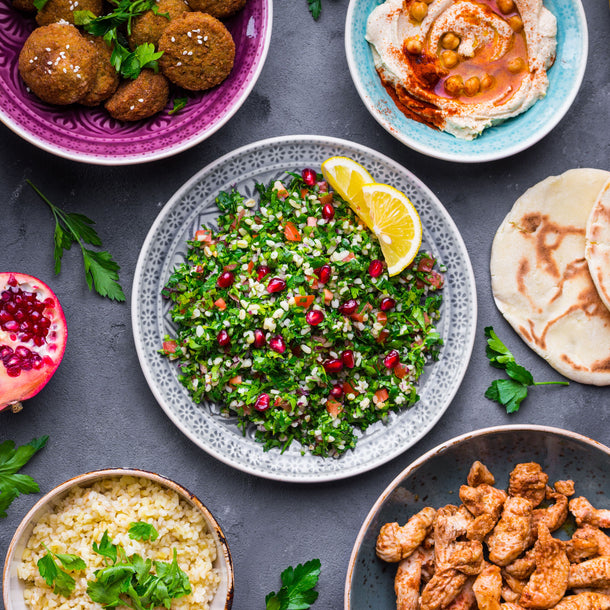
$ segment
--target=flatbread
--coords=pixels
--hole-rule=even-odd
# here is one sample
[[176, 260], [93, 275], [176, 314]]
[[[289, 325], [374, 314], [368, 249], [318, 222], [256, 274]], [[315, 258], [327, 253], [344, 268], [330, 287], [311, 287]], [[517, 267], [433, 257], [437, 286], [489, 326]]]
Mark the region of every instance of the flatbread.
[[609, 310], [610, 308], [610, 180], [608, 180], [603, 187], [598, 197], [589, 216], [586, 228], [586, 240], [585, 255], [591, 276], [601, 299]]
[[610, 172], [593, 169], [574, 169], [555, 177], [549, 177], [531, 188], [518, 199], [498, 230], [493, 243], [491, 257], [492, 288], [496, 304], [504, 316], [526, 343], [553, 367], [568, 378], [583, 383], [598, 385], [610, 385], [610, 312], [601, 300], [591, 278], [585, 256], [585, 233], [588, 218], [602, 188], [610, 177]]

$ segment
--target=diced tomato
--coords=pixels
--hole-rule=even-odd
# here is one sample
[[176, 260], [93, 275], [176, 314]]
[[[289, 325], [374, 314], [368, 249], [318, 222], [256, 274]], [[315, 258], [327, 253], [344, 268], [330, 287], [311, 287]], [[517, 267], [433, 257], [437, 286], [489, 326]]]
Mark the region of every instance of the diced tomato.
[[218, 298], [213, 304], [221, 310], [225, 310], [227, 307], [225, 300], [222, 298]]
[[302, 241], [302, 237], [297, 228], [290, 220], [284, 225], [284, 233], [288, 241], [293, 241], [298, 242]]
[[430, 325], [430, 319], [428, 315], [424, 311], [423, 315], [424, 321], [426, 326]]
[[174, 340], [170, 341], [164, 341], [162, 345], [163, 349], [166, 354], [172, 354], [176, 352], [177, 348], [177, 342]]
[[277, 193], [278, 198], [282, 199], [282, 200], [288, 197], [289, 195], [288, 191], [284, 187], [277, 189], [276, 193]]
[[431, 271], [427, 277], [427, 279], [431, 285], [437, 288], [441, 288], [444, 283], [444, 279], [443, 275], [435, 271]]
[[295, 305], [300, 307], [307, 308], [312, 304], [315, 298], [313, 295], [301, 295], [293, 297], [295, 298]]
[[387, 390], [385, 388], [379, 389], [381, 390], [376, 391], [374, 396], [377, 400], [377, 404], [384, 402], [388, 399], [389, 395]]
[[308, 217], [307, 222], [307, 226], [312, 227], [318, 226], [317, 225], [317, 219], [314, 217]]
[[314, 290], [319, 288], [319, 280], [316, 276], [306, 275], [306, 279], [311, 283], [311, 286]]
[[329, 414], [334, 418], [335, 418], [342, 412], [343, 408], [341, 403], [337, 401], [332, 398], [329, 398], [326, 403], [326, 409]]
[[202, 230], [204, 229], [196, 231], [195, 235], [195, 239], [198, 241], [206, 243], [211, 243], [212, 241], [212, 234], [211, 230]]
[[351, 319], [357, 322], [363, 322], [364, 320], [364, 315], [370, 311], [371, 309], [372, 311], [372, 306], [370, 303], [366, 303], [361, 309], [361, 311], [358, 311], [350, 315]]
[[343, 259], [344, 262], [347, 262], [354, 259], [355, 257], [355, 255], [351, 252], [349, 252]]
[[319, 198], [319, 199], [322, 205], [325, 205], [333, 202], [334, 198], [332, 193], [327, 193], [323, 195]]
[[408, 371], [406, 365], [402, 364], [398, 364], [393, 370], [394, 374], [400, 379], [402, 379], [407, 376]]
[[390, 335], [389, 331], [388, 331], [384, 329], [379, 334], [379, 335], [376, 340], [377, 343], [384, 343]]
[[195, 270], [196, 273], [203, 273], [204, 271], [204, 267], [201, 265], [197, 265], [194, 270]]
[[301, 198], [304, 199], [306, 198], [309, 193], [308, 189], [306, 188], [301, 188], [300, 192], [301, 194]]
[[242, 383], [242, 377], [239, 375], [237, 375], [235, 376], [229, 380], [229, 384], [233, 386], [236, 386]]
[[328, 190], [328, 183], [325, 181], [319, 181], [318, 183], [319, 191], [322, 192], [327, 192]]
[[252, 271], [254, 268], [254, 262], [251, 260], [248, 264], [247, 270], [248, 274], [252, 273]]
[[232, 271], [236, 269], [238, 265], [235, 263], [227, 265], [226, 264], [223, 268], [223, 271]]
[[358, 396], [359, 392], [355, 390], [351, 384], [352, 383], [345, 381], [342, 385], [343, 390], [345, 395], [353, 394], [354, 396]]
[[325, 288], [324, 291], [324, 302], [327, 306], [328, 305], [332, 302], [334, 296], [333, 292]]
[[376, 314], [377, 320], [377, 322], [385, 326], [387, 322], [387, 315], [385, 312], [381, 311]]
[[435, 262], [433, 258], [425, 257], [420, 260], [418, 264], [417, 269], [419, 271], [427, 273], [431, 271], [432, 271]]

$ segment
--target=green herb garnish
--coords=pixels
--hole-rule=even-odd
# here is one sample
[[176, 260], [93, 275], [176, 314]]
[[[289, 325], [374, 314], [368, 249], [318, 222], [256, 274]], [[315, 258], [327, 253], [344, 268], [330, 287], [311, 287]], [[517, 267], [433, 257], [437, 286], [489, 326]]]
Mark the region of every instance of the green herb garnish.
[[[60, 595], [67, 597], [72, 593], [75, 587], [75, 580], [68, 572], [80, 571], [86, 569], [86, 564], [79, 556], [71, 554], [54, 553], [45, 546], [47, 552], [37, 563], [38, 569], [41, 576], [45, 581], [48, 586], [53, 587], [53, 592]], [[60, 568], [56, 561], [57, 558], [65, 570]]]
[[185, 107], [188, 102], [188, 97], [181, 97], [173, 99], [173, 104], [172, 108], [168, 112], [168, 114], [171, 115], [175, 114]]
[[34, 6], [38, 11], [42, 10], [49, 0], [34, 0], [34, 3], [33, 1]]
[[159, 535], [155, 527], [151, 524], [144, 522], [133, 522], [129, 524], [128, 534], [131, 539], [146, 541], [155, 541]]
[[531, 373], [522, 366], [517, 364], [512, 354], [497, 336], [492, 327], [485, 327], [485, 334], [487, 338], [486, 354], [492, 366], [505, 370], [510, 379], [504, 379], [494, 380], [484, 394], [489, 399], [497, 402], [506, 408], [507, 413], [512, 413], [518, 411], [522, 401], [528, 396], [528, 386], [549, 385], [553, 384], [568, 386], [569, 382], [561, 381], [535, 382]]
[[318, 20], [321, 14], [321, 0], [307, 0], [308, 6], [309, 11], [314, 19], [314, 20]]
[[85, 244], [102, 246], [101, 240], [91, 225], [96, 223], [82, 214], [72, 213], [66, 213], [50, 202], [30, 180], [25, 181], [51, 209], [55, 220], [54, 246], [55, 274], [60, 272], [63, 253], [71, 248], [72, 244], [78, 244], [82, 252], [85, 271], [85, 275], [89, 290], [95, 289], [97, 293], [104, 297], [118, 301], [125, 301], [125, 296], [119, 282], [118, 272], [120, 268], [109, 253], [105, 251], [98, 252], [85, 248]]
[[282, 587], [277, 593], [272, 592], [267, 595], [265, 599], [266, 605], [266, 610], [307, 610], [316, 600], [318, 596], [318, 592], [313, 590], [318, 581], [321, 569], [321, 563], [319, 559], [314, 559], [302, 564], [298, 564], [295, 568], [289, 567], [281, 573]]
[[11, 440], [7, 440], [0, 444], [0, 519], [7, 516], [6, 510], [12, 502], [21, 494], [31, 494], [40, 492], [38, 483], [28, 475], [18, 474], [19, 470], [30, 460], [32, 456], [46, 445], [49, 437], [44, 436], [40, 438], [35, 438], [28, 443], [15, 449], [15, 443]]
[[[128, 556], [122, 546], [112, 544], [106, 530], [101, 541], [93, 544], [93, 551], [111, 560], [112, 564], [95, 572], [95, 580], [88, 582], [87, 592], [92, 600], [106, 608], [126, 605], [139, 610], [148, 610], [161, 605], [169, 609], [173, 600], [190, 594], [191, 587], [187, 574], [180, 569], [177, 562], [177, 553], [174, 548], [172, 562], [152, 561], [135, 554]], [[130, 524], [130, 538], [133, 525], [139, 524]], [[151, 571], [154, 564], [154, 573]]]

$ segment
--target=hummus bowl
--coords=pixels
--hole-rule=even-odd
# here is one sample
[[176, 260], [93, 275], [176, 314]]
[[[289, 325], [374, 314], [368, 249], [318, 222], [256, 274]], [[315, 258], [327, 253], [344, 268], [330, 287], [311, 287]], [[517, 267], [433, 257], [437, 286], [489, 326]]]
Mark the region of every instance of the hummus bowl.
[[[556, 54], [554, 63], [547, 71], [549, 85], [545, 96], [535, 101], [539, 94], [531, 94], [522, 113], [486, 129], [475, 140], [465, 140], [407, 117], [398, 107], [384, 86], [375, 67], [372, 47], [366, 39], [368, 17], [384, 0], [351, 0], [347, 13], [345, 42], [349, 69], [357, 90], [366, 107], [373, 116], [389, 133], [414, 150], [439, 159], [460, 162], [482, 162], [503, 158], [517, 153], [534, 144], [551, 131], [569, 109], [578, 92], [586, 65], [588, 37], [584, 11], [579, 0], [544, 0], [544, 6], [552, 14], [547, 16], [557, 21]], [[493, 104], [487, 103], [496, 116], [500, 116]], [[448, 107], [455, 105], [450, 99], [438, 98], [447, 102]], [[397, 30], [395, 22], [387, 29], [391, 32]], [[507, 105], [514, 105], [517, 94]], [[538, 73], [537, 68], [530, 76]]]
[[[551, 481], [570, 479], [574, 480], [576, 496], [586, 496], [598, 508], [610, 508], [610, 448], [577, 433], [547, 426], [525, 425], [510, 425], [493, 427], [474, 431], [449, 440], [432, 449], [413, 462], [395, 478], [381, 494], [366, 517], [355, 542], [350, 559], [345, 586], [344, 610], [396, 610], [394, 582], [397, 565], [380, 560], [375, 553], [377, 537], [383, 524], [396, 521], [402, 524], [411, 516], [426, 506], [438, 507], [449, 504], [459, 504], [458, 492], [475, 460], [483, 462], [496, 478], [496, 487], [506, 489], [510, 473], [518, 462], [538, 462]], [[555, 537], [566, 537], [566, 532], [557, 531]]]

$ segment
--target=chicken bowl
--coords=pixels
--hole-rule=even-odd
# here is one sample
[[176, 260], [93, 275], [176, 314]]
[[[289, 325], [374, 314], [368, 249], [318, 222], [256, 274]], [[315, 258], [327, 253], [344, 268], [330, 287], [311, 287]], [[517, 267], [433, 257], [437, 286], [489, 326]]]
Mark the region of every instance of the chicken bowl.
[[[595, 573], [610, 567], [610, 539], [607, 535], [610, 517], [610, 449], [594, 440], [569, 431], [541, 426], [504, 426], [479, 430], [448, 441], [430, 451], [407, 467], [383, 492], [368, 514], [357, 537], [350, 559], [345, 588], [344, 610], [390, 610], [459, 608], [477, 608], [476, 591], [487, 588], [488, 602], [502, 588], [500, 603], [512, 598], [523, 607], [527, 598], [541, 593], [548, 582], [554, 583], [548, 600], [533, 599], [528, 608], [562, 607], [551, 595], [572, 596], [579, 593], [599, 607], [610, 607], [610, 592], [603, 576]], [[439, 595], [431, 597], [433, 578], [439, 580], [441, 572], [450, 576], [436, 591], [458, 590], [448, 602]], [[457, 566], [455, 550], [467, 552], [468, 557]], [[395, 579], [403, 604], [397, 606]], [[475, 492], [494, 487], [493, 493], [482, 495]], [[460, 515], [467, 517], [463, 530], [458, 523]], [[419, 563], [415, 575], [412, 570], [413, 563]], [[527, 514], [526, 527], [522, 516], [524, 510]], [[473, 468], [475, 461], [485, 465]]]

